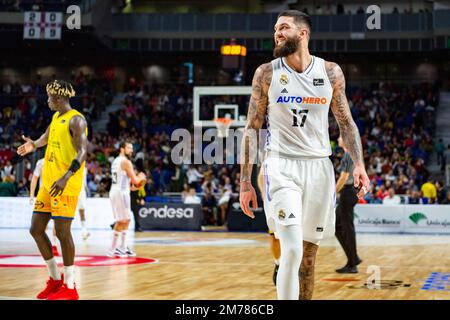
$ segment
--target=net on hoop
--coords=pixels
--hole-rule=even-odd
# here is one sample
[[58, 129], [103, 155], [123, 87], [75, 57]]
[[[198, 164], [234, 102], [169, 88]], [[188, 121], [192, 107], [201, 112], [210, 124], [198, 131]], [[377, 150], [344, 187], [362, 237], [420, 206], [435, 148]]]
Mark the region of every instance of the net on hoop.
[[218, 130], [218, 137], [220, 138], [224, 138], [228, 137], [229, 128], [231, 125], [233, 121], [233, 119], [229, 118], [215, 118], [214, 121]]

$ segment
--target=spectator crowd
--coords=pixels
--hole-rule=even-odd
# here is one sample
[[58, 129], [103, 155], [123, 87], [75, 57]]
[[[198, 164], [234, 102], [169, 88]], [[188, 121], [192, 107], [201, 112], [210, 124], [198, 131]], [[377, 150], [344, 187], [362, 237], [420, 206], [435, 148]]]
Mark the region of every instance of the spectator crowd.
[[[87, 166], [88, 171], [87, 184], [89, 195], [95, 197], [107, 197], [111, 184], [110, 167], [122, 140], [132, 141], [135, 152], [132, 158], [137, 170], [146, 173], [149, 179], [144, 191], [148, 202], [155, 198], [161, 201], [169, 193], [181, 194], [178, 200], [187, 203], [198, 203], [202, 205], [206, 224], [225, 224], [230, 201], [239, 193], [240, 167], [236, 164], [216, 164], [212, 163], [175, 165], [171, 160], [171, 152], [175, 142], [170, 141], [170, 136], [175, 128], [185, 128], [192, 131], [192, 87], [188, 85], [155, 85], [140, 84], [135, 79], [128, 80], [123, 93], [114, 93], [111, 84], [105, 79], [80, 74], [72, 79], [78, 96], [70, 102], [85, 115], [90, 125]], [[405, 86], [389, 83], [379, 83], [368, 87], [348, 87], [348, 98], [354, 120], [361, 134], [367, 171], [373, 187], [360, 203], [398, 204], [403, 203], [417, 204], [450, 203], [450, 196], [443, 184], [432, 177], [428, 171], [429, 155], [434, 151], [435, 118], [438, 96], [436, 88], [427, 84]], [[15, 151], [21, 140], [22, 133], [35, 139], [46, 130], [51, 118], [51, 113], [47, 106], [44, 82], [37, 81], [31, 84], [6, 83], [0, 84], [0, 166], [1, 174], [0, 195], [27, 195], [34, 163], [31, 158], [24, 159], [19, 180], [14, 164], [18, 161]], [[118, 110], [109, 112], [106, 132], [98, 132], [93, 123], [101, 118], [102, 114], [111, 103], [114, 94], [124, 102]], [[332, 161], [337, 169], [344, 152], [335, 144], [340, 131], [330, 117], [330, 135], [333, 151]], [[446, 150], [439, 149], [444, 155], [438, 154], [443, 160]]]

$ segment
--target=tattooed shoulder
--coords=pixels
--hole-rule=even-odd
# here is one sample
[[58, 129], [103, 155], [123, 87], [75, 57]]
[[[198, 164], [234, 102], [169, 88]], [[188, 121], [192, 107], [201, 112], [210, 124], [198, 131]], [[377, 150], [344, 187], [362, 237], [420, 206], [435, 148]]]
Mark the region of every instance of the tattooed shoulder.
[[342, 70], [339, 65], [333, 62], [327, 61], [325, 61], [325, 67], [327, 74], [327, 75], [332, 86], [334, 88], [340, 87], [341, 88], [345, 88], [345, 78]]
[[272, 75], [272, 67], [271, 63], [267, 63], [258, 67], [254, 75], [252, 83], [252, 92], [250, 100], [247, 119], [248, 119], [246, 127], [249, 128], [260, 128], [263, 124], [267, 106], [268, 104], [268, 92], [271, 81]]
[[270, 86], [273, 70], [271, 62], [260, 65], [255, 72], [254, 78], [254, 82], [256, 81], [261, 85], [267, 88]]

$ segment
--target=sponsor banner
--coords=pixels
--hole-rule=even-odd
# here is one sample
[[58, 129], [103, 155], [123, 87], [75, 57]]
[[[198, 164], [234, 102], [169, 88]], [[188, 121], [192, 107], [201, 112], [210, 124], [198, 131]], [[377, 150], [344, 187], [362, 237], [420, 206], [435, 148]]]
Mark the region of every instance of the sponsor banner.
[[405, 232], [410, 233], [450, 233], [450, 205], [424, 205], [422, 206], [406, 205], [404, 206], [405, 224]]
[[[29, 228], [31, 224], [31, 219], [33, 210], [33, 206], [29, 202], [29, 198], [25, 197], [0, 197], [0, 228]], [[111, 204], [109, 198], [87, 198], [85, 211], [86, 221], [86, 225], [88, 229], [110, 229], [110, 226], [114, 221]], [[81, 224], [78, 209], [72, 224], [72, 229], [81, 229]], [[132, 217], [129, 229], [134, 231], [134, 219]]]
[[201, 225], [203, 216], [201, 206], [200, 204], [190, 204], [168, 203], [150, 203], [139, 208], [139, 216], [142, 229], [147, 229], [186, 230], [201, 230]]
[[402, 232], [404, 227], [403, 222], [402, 210], [401, 206], [365, 205], [356, 205], [354, 211], [354, 218], [355, 230], [358, 232], [375, 232], [398, 233]]
[[402, 233], [413, 233], [450, 234], [450, 205], [356, 205], [354, 212], [354, 218], [355, 228], [357, 232], [379, 232]]

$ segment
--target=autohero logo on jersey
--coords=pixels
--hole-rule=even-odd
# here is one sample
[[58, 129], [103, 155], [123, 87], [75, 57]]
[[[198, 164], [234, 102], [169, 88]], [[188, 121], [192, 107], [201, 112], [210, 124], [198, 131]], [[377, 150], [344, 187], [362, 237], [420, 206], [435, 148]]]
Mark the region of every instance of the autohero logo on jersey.
[[165, 218], [172, 219], [184, 219], [182, 218], [189, 219], [193, 219], [194, 215], [194, 208], [172, 208], [165, 205], [163, 207], [157, 208], [153, 207], [149, 208], [144, 207], [139, 210], [139, 217], [145, 218], [150, 215], [154, 218], [167, 219]]
[[279, 96], [277, 99], [276, 103], [284, 104], [282, 103], [289, 104], [295, 103], [300, 104], [307, 104], [312, 105], [310, 104], [322, 105], [326, 105], [327, 103], [327, 98], [323, 97], [311, 97], [291, 96]]

